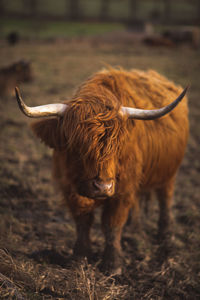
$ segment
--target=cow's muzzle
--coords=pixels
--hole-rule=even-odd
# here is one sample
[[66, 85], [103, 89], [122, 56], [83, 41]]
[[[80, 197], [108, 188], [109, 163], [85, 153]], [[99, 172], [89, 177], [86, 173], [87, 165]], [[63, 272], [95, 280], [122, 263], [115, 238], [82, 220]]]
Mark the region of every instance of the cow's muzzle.
[[92, 183], [94, 192], [98, 197], [98, 195], [100, 196], [102, 195], [109, 196], [113, 195], [114, 191], [114, 180], [110, 180], [105, 182], [98, 180], [94, 180]]
[[82, 182], [79, 186], [78, 190], [80, 195], [90, 198], [99, 199], [110, 197], [114, 194], [115, 188], [115, 183], [113, 179], [109, 179], [105, 181], [103, 181], [99, 179], [93, 179], [86, 182]]

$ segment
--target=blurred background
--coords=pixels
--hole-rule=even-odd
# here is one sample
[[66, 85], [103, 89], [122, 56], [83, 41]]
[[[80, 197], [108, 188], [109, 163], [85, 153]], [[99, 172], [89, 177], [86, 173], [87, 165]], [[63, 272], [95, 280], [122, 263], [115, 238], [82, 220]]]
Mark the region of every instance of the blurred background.
[[136, 0], [59, 0], [55, 1], [51, 0], [0, 0], [0, 38], [5, 37], [10, 33], [14, 31], [22, 37], [46, 38], [55, 37], [65, 37], [89, 35], [116, 30], [123, 30], [127, 29], [131, 30], [152, 32], [153, 30], [161, 33], [167, 36], [166, 30], [171, 26], [198, 26], [200, 23], [200, 0], [194, 0]]
[[[168, 300], [175, 299], [200, 299], [199, 277], [200, 273], [200, 155], [199, 151], [200, 137], [200, 83], [200, 0], [32, 0], [0, 0], [0, 194], [0, 299], [76, 299], [80, 300], [93, 299], [164, 299]], [[34, 137], [29, 126], [31, 120], [23, 115], [17, 106], [14, 90], [15, 86], [19, 86], [25, 102], [31, 106], [58, 102], [71, 99], [76, 88], [86, 79], [107, 65], [119, 66], [129, 70], [133, 68], [144, 70], [153, 69], [167, 77], [178, 85], [185, 87], [190, 84], [188, 95], [189, 103], [190, 135], [186, 154], [177, 178], [173, 211], [175, 217], [174, 234], [174, 249], [162, 258], [155, 238], [157, 226], [158, 209], [156, 200], [151, 202], [148, 216], [141, 216], [145, 234], [135, 240], [133, 228], [127, 227], [122, 239], [125, 273], [117, 280], [100, 276], [98, 270], [86, 264], [78, 267], [66, 268], [66, 262], [71, 260], [72, 249], [75, 239], [75, 231], [72, 220], [61, 205], [61, 198], [53, 187], [51, 179], [51, 163], [52, 151]], [[97, 262], [101, 256], [104, 240], [100, 228], [100, 212], [98, 211], [92, 232], [93, 248]]]

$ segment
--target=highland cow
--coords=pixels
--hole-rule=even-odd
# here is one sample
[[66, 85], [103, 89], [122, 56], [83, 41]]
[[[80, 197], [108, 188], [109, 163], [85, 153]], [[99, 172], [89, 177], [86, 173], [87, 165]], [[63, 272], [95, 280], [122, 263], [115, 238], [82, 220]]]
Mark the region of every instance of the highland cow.
[[185, 95], [187, 88], [182, 92], [181, 88], [152, 70], [146, 72], [137, 70], [126, 71], [111, 68], [95, 74], [79, 87], [73, 98], [65, 103], [45, 105], [36, 107], [29, 107], [25, 105], [17, 88], [16, 95], [20, 108], [28, 117], [47, 117], [32, 124], [33, 131], [46, 145], [54, 149], [53, 158], [53, 176], [62, 192], [65, 201], [75, 221], [77, 234], [77, 238], [74, 248], [74, 254], [78, 256], [88, 256], [91, 252], [90, 230], [93, 222], [93, 215], [95, 208], [102, 205], [102, 229], [105, 236], [105, 246], [102, 263], [105, 269], [111, 271], [121, 272], [121, 265], [122, 253], [120, 241], [123, 227], [127, 220], [130, 209], [134, 210], [136, 217], [139, 213], [140, 199], [141, 192], [150, 193], [153, 189], [157, 195], [160, 209], [158, 225], [159, 237], [164, 239], [170, 231], [171, 208], [176, 174], [184, 155], [188, 134], [188, 109]]
[[22, 60], [20, 61], [15, 63], [7, 67], [0, 69], [0, 96], [8, 96], [12, 94], [15, 87], [17, 85], [24, 82], [29, 82], [33, 79], [31, 67], [31, 64], [28, 62]]

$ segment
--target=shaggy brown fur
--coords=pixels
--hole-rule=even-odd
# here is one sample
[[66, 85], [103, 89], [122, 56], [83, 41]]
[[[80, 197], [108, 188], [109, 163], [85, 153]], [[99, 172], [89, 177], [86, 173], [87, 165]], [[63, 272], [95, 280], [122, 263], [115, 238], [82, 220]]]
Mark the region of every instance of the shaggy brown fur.
[[[33, 124], [33, 130], [45, 143], [54, 149], [54, 177], [62, 191], [65, 200], [75, 220], [77, 231], [77, 241], [74, 248], [74, 253], [78, 255], [87, 255], [90, 251], [90, 240], [89, 233], [93, 218], [93, 209], [99, 205], [103, 205], [102, 228], [105, 235], [106, 243], [103, 261], [105, 268], [119, 270], [121, 251], [120, 242], [122, 229], [127, 219], [130, 208], [134, 208], [137, 215], [139, 208], [140, 193], [144, 192], [148, 193], [152, 190], [156, 191], [160, 206], [159, 231], [160, 236], [164, 237], [169, 230], [170, 220], [170, 210], [176, 173], [183, 157], [188, 135], [188, 111], [186, 98], [171, 112], [162, 118], [151, 121], [129, 120], [118, 113], [121, 105], [146, 109], [153, 109], [162, 107], [168, 104], [180, 94], [182, 89], [154, 71], [145, 72], [137, 70], [128, 71], [111, 69], [101, 71], [85, 82], [77, 91], [73, 99], [67, 103], [68, 107], [63, 117], [38, 121]], [[79, 195], [78, 188], [81, 184], [87, 186], [88, 192], [92, 190], [91, 179], [99, 177], [103, 182], [110, 178], [114, 178], [115, 184], [115, 192], [112, 197], [104, 199], [95, 199], [95, 197], [87, 197]]]

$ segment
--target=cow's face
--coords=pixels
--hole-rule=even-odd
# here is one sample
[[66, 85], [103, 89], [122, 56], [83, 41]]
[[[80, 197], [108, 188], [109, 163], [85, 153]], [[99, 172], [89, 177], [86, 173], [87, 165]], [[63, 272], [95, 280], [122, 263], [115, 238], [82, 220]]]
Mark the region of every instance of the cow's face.
[[95, 106], [96, 111], [93, 114], [89, 106], [84, 113], [76, 107], [74, 110], [72, 105], [62, 119], [48, 119], [37, 122], [33, 125], [33, 130], [46, 144], [60, 152], [65, 162], [62, 167], [66, 168], [67, 176], [75, 190], [80, 195], [95, 199], [105, 198], [113, 196], [115, 192], [116, 182], [117, 164], [119, 160], [120, 151], [124, 144], [123, 142], [126, 135], [126, 122], [115, 110], [109, 110], [102, 113], [101, 107]]
[[115, 192], [115, 181], [117, 169], [117, 163], [121, 147], [123, 144], [122, 140], [125, 136], [125, 128], [126, 128], [124, 119], [119, 116], [118, 112], [114, 108], [105, 110], [105, 106], [99, 101], [95, 99], [95, 103], [94, 104], [90, 98], [90, 101], [84, 101], [84, 104], [75, 102], [67, 110], [62, 121], [60, 132], [66, 153], [67, 161], [67, 166], [70, 171], [70, 179], [74, 185], [78, 194], [91, 198], [104, 198], [113, 196]]

